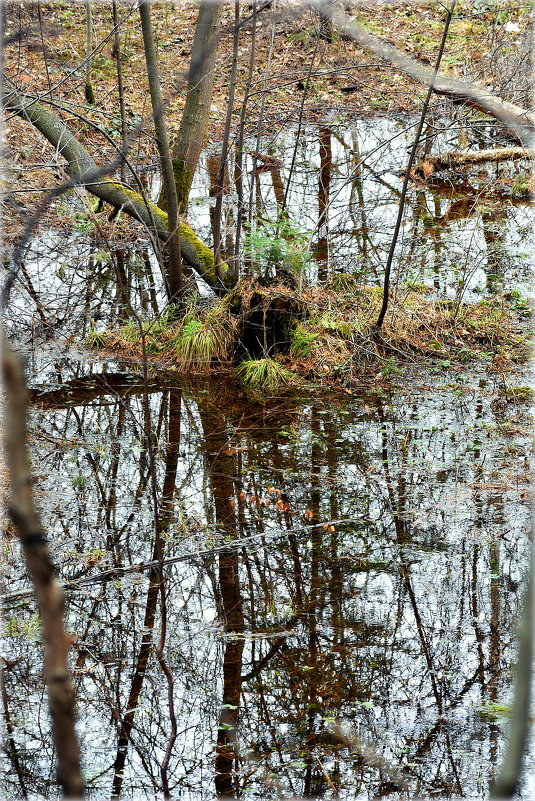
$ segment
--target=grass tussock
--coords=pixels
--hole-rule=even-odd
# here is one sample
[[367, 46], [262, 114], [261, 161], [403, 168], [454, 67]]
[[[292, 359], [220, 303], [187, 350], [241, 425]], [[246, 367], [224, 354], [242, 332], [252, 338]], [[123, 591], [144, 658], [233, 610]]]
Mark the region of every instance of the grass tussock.
[[[381, 288], [360, 285], [337, 276], [330, 285], [306, 288], [300, 295], [291, 289], [243, 280], [224, 298], [208, 309], [200, 310], [191, 304], [178, 321], [170, 315], [141, 323], [132, 320], [116, 330], [102, 333], [90, 332], [86, 344], [113, 352], [116, 358], [139, 361], [142, 339], [152, 364], [181, 371], [234, 370], [234, 376], [245, 386], [262, 390], [291, 385], [293, 375], [315, 381], [347, 385], [396, 376], [403, 364], [435, 360], [443, 369], [480, 361], [496, 371], [504, 371], [527, 357], [529, 337], [516, 311], [517, 297], [503, 294], [470, 305], [434, 300], [425, 287], [413, 287], [397, 291], [392, 297], [381, 331], [374, 328], [382, 300]], [[244, 318], [260, 304], [261, 309], [283, 308], [289, 310], [293, 321], [287, 341], [279, 348], [265, 348], [274, 358], [246, 359], [235, 369], [237, 354], [245, 350], [240, 340]], [[269, 318], [265, 313], [259, 319], [269, 325]]]
[[245, 360], [235, 369], [234, 374], [237, 380], [246, 387], [265, 390], [288, 386], [296, 383], [296, 375], [275, 359], [267, 358], [255, 360]]
[[87, 346], [103, 348], [126, 360], [138, 360], [144, 350], [156, 366], [181, 370], [207, 372], [214, 368], [229, 366], [236, 346], [237, 322], [224, 303], [215, 303], [212, 308], [203, 311], [193, 308], [187, 309], [180, 320], [175, 320], [173, 314], [167, 313], [155, 319], [139, 322], [135, 320], [129, 321], [119, 328], [90, 336], [86, 340]]

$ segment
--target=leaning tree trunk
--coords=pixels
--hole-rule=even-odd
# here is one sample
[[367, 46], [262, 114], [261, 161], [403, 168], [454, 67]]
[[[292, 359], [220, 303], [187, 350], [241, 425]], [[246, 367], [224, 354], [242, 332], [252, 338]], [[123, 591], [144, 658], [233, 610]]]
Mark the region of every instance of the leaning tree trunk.
[[[186, 100], [177, 140], [174, 144], [172, 153], [174, 176], [178, 200], [179, 211], [183, 213], [187, 208], [192, 181], [199, 159], [208, 124], [213, 92], [214, 71], [219, 35], [219, 27], [225, 4], [212, 0], [201, 0], [195, 31], [189, 70]], [[167, 195], [164, 187], [158, 203], [162, 209], [167, 209]]]
[[[89, 192], [139, 221], [164, 241], [168, 241], [168, 216], [157, 205], [145, 200], [142, 195], [127, 188], [117, 182], [101, 179], [85, 184], [84, 174], [95, 174], [96, 164], [90, 155], [62, 121], [34, 99], [16, 92], [4, 91], [4, 108], [9, 111], [22, 117], [33, 125], [67, 161], [67, 174], [86, 187]], [[212, 288], [221, 287], [215, 272], [213, 252], [200, 240], [189, 226], [180, 221], [180, 244], [182, 257]], [[221, 266], [224, 277], [228, 276], [228, 267], [226, 264]]]
[[[495, 118], [507, 128], [527, 147], [533, 147], [535, 139], [535, 113], [518, 106], [490, 93], [488, 89], [476, 83], [470, 83], [438, 73], [432, 90], [437, 94], [448, 96]], [[389, 44], [379, 37], [370, 33], [353, 19], [325, 0], [309, 0], [310, 5], [317, 11], [329, 17], [336, 27], [355, 41], [362, 47], [428, 87], [433, 77], [433, 69], [422, 64]]]

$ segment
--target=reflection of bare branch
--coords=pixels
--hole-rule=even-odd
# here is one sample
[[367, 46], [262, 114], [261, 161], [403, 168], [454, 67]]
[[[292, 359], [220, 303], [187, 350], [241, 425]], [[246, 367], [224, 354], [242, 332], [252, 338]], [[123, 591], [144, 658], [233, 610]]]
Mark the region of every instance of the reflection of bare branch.
[[22, 544], [29, 573], [31, 577], [41, 616], [45, 646], [46, 678], [54, 742], [58, 757], [58, 778], [66, 798], [75, 798], [82, 796], [84, 785], [80, 765], [80, 754], [74, 726], [74, 697], [67, 664], [68, 643], [63, 624], [64, 596], [55, 576], [44, 531], [34, 503], [27, 448], [26, 409], [26, 386], [21, 364], [5, 341], [1, 344], [3, 351], [2, 367], [5, 395], [5, 452], [9, 473], [11, 494], [8, 510]]

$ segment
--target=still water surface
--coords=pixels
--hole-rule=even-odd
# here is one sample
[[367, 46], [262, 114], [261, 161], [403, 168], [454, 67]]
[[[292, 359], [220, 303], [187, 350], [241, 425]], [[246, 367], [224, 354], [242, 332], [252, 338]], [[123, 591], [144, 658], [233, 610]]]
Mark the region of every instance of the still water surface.
[[[138, 370], [94, 361], [56, 337], [61, 332], [83, 336], [89, 324], [108, 325], [124, 313], [124, 299], [113, 284], [110, 257], [89, 231], [68, 238], [50, 230], [39, 233], [25, 267], [43, 307], [39, 310], [18, 294], [6, 328], [25, 345], [32, 384], [32, 457], [40, 506], [66, 596], [82, 750], [90, 798], [152, 797], [161, 793], [160, 766], [169, 742], [172, 713], [178, 727], [168, 769], [173, 798], [198, 799], [220, 796], [377, 798], [443, 797], [487, 799], [491, 780], [502, 754], [515, 655], [515, 631], [528, 567], [530, 520], [530, 418], [508, 393], [506, 384], [483, 369], [413, 369], [389, 390], [380, 384], [361, 394], [312, 387], [257, 402], [227, 379], [179, 380], [171, 374], [153, 375], [145, 389]], [[318, 278], [348, 268], [372, 282], [382, 261], [394, 218], [399, 179], [363, 169], [351, 184], [355, 157], [402, 128], [391, 120], [329, 134], [331, 177], [327, 180], [327, 132], [301, 150], [289, 205], [316, 220], [327, 183], [331, 201], [324, 244], [315, 240]], [[523, 283], [532, 207], [503, 204], [500, 213], [483, 205], [461, 217], [450, 211], [457, 199], [421, 191], [412, 194], [402, 253], [413, 272], [399, 272], [399, 279], [425, 281], [440, 295], [477, 297], [507, 280]], [[43, 692], [39, 624], [15, 539], [7, 537], [5, 551], [4, 705], [6, 745], [2, 780], [6, 797], [57, 798], [46, 699]], [[122, 254], [132, 303], [153, 312], [161, 299], [141, 271], [142, 247]], [[399, 135], [404, 147], [385, 146], [381, 170], [391, 170], [406, 150], [408, 134]], [[277, 201], [272, 174], [257, 176], [266, 206]], [[530, 756], [521, 798], [535, 796], [535, 763]], [[40, 327], [46, 315], [56, 315], [55, 338], [40, 339]], [[195, 223], [208, 234], [209, 220], [200, 203]], [[160, 557], [165, 604], [157, 586]], [[162, 661], [155, 653], [165, 627]], [[194, 191], [203, 198], [201, 178]]]

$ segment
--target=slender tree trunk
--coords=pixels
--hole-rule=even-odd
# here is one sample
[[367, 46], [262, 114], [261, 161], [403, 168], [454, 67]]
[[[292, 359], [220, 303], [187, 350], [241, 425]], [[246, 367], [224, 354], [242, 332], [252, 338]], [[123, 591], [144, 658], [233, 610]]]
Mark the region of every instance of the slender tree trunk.
[[67, 657], [69, 644], [64, 627], [64, 596], [55, 576], [48, 545], [39, 515], [34, 504], [27, 446], [26, 410], [27, 406], [27, 390], [22, 366], [4, 339], [2, 345], [2, 366], [4, 393], [5, 455], [10, 481], [10, 496], [8, 511], [21, 542], [27, 567], [33, 586], [41, 617], [45, 650], [45, 671], [53, 738], [58, 760], [57, 775], [65, 798], [78, 798], [83, 795], [84, 783], [81, 772], [79, 747], [75, 730], [74, 694], [69, 673]]
[[230, 78], [229, 95], [228, 99], [227, 110], [218, 177], [218, 192], [216, 197], [214, 233], [214, 257], [215, 269], [219, 279], [222, 281], [221, 260], [221, 222], [223, 195], [223, 190], [225, 167], [228, 155], [228, 149], [230, 132], [231, 120], [233, 108], [236, 82], [239, 36], [239, 0], [235, 0], [234, 8], [235, 12], [234, 20], [233, 57]]
[[152, 105], [157, 144], [160, 156], [163, 183], [165, 187], [167, 202], [169, 239], [168, 244], [169, 256], [168, 277], [168, 297], [171, 302], [176, 302], [181, 294], [182, 286], [182, 273], [180, 249], [180, 239], [178, 209], [178, 201], [174, 179], [172, 162], [164, 116], [164, 110], [154, 43], [154, 36], [151, 21], [150, 0], [139, 0], [139, 8], [143, 37], [146, 66]]
[[[213, 92], [214, 72], [219, 34], [219, 27], [225, 4], [216, 0], [201, 0], [195, 31], [190, 64], [186, 100], [177, 140], [175, 141], [172, 154], [174, 175], [178, 200], [178, 206], [181, 213], [186, 211], [192, 182], [202, 149], [210, 114]], [[159, 202], [160, 208], [167, 209], [166, 188], [162, 188]]]
[[85, 4], [86, 12], [86, 52], [85, 75], [85, 97], [88, 104], [95, 104], [95, 99], [94, 92], [91, 80], [92, 58], [91, 60], [92, 46], [92, 23], [91, 0], [86, 0]]
[[236, 145], [235, 180], [235, 185], [237, 197], [237, 211], [233, 261], [231, 267], [231, 274], [236, 281], [239, 277], [240, 267], [240, 243], [244, 209], [243, 184], [243, 146], [247, 105], [251, 89], [256, 51], [256, 27], [257, 19], [256, 0], [252, 0], [252, 31], [248, 72], [246, 89], [241, 108], [238, 138]]
[[[117, 6], [117, 0], [112, 0], [112, 10], [114, 30], [114, 43], [113, 50], [116, 62], [118, 95], [121, 121], [121, 131], [122, 151], [126, 155], [127, 145], [127, 129], [124, 96], [121, 56], [121, 48], [118, 23]], [[126, 179], [126, 165], [124, 161], [121, 164], [121, 179], [124, 183]]]
[[452, 0], [448, 10], [434, 70], [432, 72], [427, 93], [422, 109], [419, 123], [409, 158], [404, 178], [396, 222], [386, 262], [383, 286], [383, 302], [375, 325], [378, 332], [381, 328], [388, 308], [389, 298], [389, 291], [391, 271], [397, 240], [400, 232], [411, 169], [414, 163], [424, 124], [425, 118], [438, 73], [447, 38], [449, 27], [457, 0]]

